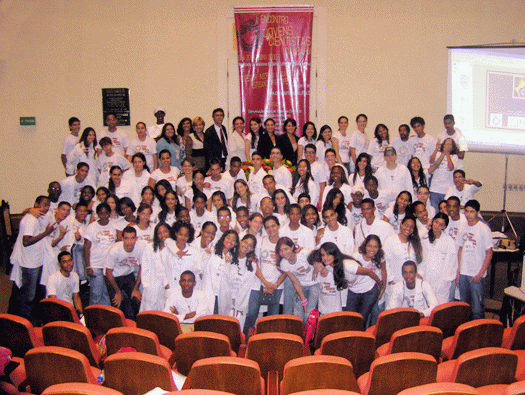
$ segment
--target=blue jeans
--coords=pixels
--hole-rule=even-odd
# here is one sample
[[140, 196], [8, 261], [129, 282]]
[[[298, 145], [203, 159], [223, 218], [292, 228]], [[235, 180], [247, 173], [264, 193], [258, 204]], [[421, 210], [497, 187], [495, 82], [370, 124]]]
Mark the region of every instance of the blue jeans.
[[355, 293], [350, 290], [348, 290], [347, 300], [346, 304], [345, 311], [353, 312], [357, 312], [363, 316], [363, 321], [366, 325], [370, 314], [372, 310], [378, 299], [379, 293], [379, 288], [376, 283], [373, 288], [369, 291], [364, 293]]
[[29, 320], [31, 315], [34, 300], [36, 295], [37, 287], [39, 286], [42, 272], [42, 266], [36, 268], [29, 268], [21, 267], [22, 275], [22, 284], [20, 288], [20, 316], [21, 316]]
[[[255, 290], [251, 290], [248, 305], [248, 311], [246, 317], [244, 326], [243, 331], [247, 338], [249, 333], [250, 328], [255, 327], [256, 322], [259, 314], [260, 307], [261, 291]], [[279, 302], [275, 303], [277, 304], [268, 305], [268, 310], [267, 315], [279, 315]], [[277, 301], [279, 301], [283, 290], [279, 289], [275, 291], [277, 294]]]
[[289, 277], [286, 277], [283, 283], [284, 287], [283, 292], [283, 314], [287, 314], [289, 315], [293, 314], [295, 301], [296, 292], [293, 286], [293, 284]]
[[373, 306], [371, 313], [370, 312], [368, 323], [364, 320], [365, 329], [374, 325], [376, 325], [378, 318], [379, 314], [384, 311], [385, 311], [386, 306], [386, 302], [378, 305], [377, 301]]
[[[439, 203], [442, 199], [443, 201], [446, 194], [443, 194], [435, 192], [431, 192], [430, 195], [430, 202], [432, 206], [436, 211], [436, 215], [439, 211]], [[431, 218], [428, 219], [432, 220]]]
[[305, 324], [310, 312], [316, 308], [318, 303], [320, 291], [320, 285], [321, 284], [317, 283], [310, 286], [302, 286], [302, 290], [304, 295], [307, 299], [308, 303], [306, 307], [306, 312], [305, 312], [300, 299], [297, 293], [295, 295], [295, 300], [293, 312], [294, 315], [300, 317]]
[[98, 304], [104, 305], [111, 306], [111, 305], [105, 281], [104, 270], [103, 268], [93, 268], [93, 270], [95, 277], [88, 276], [89, 286], [90, 284], [90, 290], [89, 305], [93, 305]]
[[84, 249], [83, 245], [74, 244], [71, 251], [73, 256], [74, 266], [73, 270], [78, 274], [80, 282], [88, 279], [86, 272], [86, 267], [83, 254]]
[[472, 320], [485, 318], [484, 297], [484, 288], [486, 277], [482, 278], [480, 282], [471, 281], [473, 277], [465, 275], [460, 275], [459, 285], [460, 295], [461, 301], [470, 304], [471, 308], [471, 318]]

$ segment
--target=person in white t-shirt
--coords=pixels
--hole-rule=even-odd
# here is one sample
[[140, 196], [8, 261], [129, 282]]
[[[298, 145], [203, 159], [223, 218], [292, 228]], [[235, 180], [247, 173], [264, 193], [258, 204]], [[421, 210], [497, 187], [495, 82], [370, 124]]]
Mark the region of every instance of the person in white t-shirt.
[[283, 158], [280, 147], [275, 147], [271, 149], [270, 158], [272, 161], [274, 166], [273, 168], [272, 175], [274, 178], [276, 183], [285, 186], [288, 192], [291, 190], [292, 184], [292, 177], [291, 173], [286, 166], [281, 164]]
[[317, 206], [319, 199], [319, 190], [317, 185], [314, 181], [311, 172], [311, 167], [309, 161], [305, 159], [299, 161], [297, 168], [297, 172], [293, 178], [293, 182], [291, 190], [292, 196], [297, 200], [298, 196], [302, 193], [306, 193], [310, 196], [310, 200], [313, 205]]
[[453, 172], [453, 179], [454, 185], [449, 187], [445, 195], [445, 200], [452, 196], [457, 196], [460, 200], [460, 206], [463, 211], [466, 202], [473, 199], [474, 194], [480, 190], [482, 186], [482, 182], [470, 179], [465, 179], [466, 175], [464, 171], [460, 169], [458, 169]]
[[132, 187], [131, 196], [129, 196], [138, 207], [142, 199], [142, 192], [145, 187], [148, 186], [148, 182], [150, 177], [150, 173], [147, 169], [146, 160], [144, 154], [139, 152], [134, 154], [131, 158], [131, 162], [133, 166], [133, 169], [129, 169], [129, 171], [124, 172], [122, 176], [122, 180], [130, 183]]
[[336, 152], [337, 156], [337, 161], [343, 164], [350, 173], [350, 168], [349, 164], [351, 160], [350, 153], [350, 139], [351, 135], [347, 133], [348, 123], [348, 119], [345, 115], [338, 118], [338, 124], [339, 128], [337, 132], [333, 133], [332, 142], [333, 147]]
[[406, 166], [397, 163], [397, 154], [395, 148], [391, 147], [385, 147], [384, 154], [385, 164], [377, 169], [375, 176], [378, 180], [379, 186], [380, 189], [384, 189], [392, 191], [397, 194], [403, 191], [412, 191], [412, 181], [410, 173]]
[[455, 120], [453, 114], [447, 114], [444, 116], [443, 123], [446, 130], [437, 136], [439, 140], [443, 141], [447, 138], [451, 138], [455, 141], [458, 148], [458, 158], [460, 163], [464, 159], [465, 153], [468, 149], [466, 140], [465, 138], [459, 129], [455, 127]]
[[426, 281], [429, 282], [438, 300], [439, 304], [447, 303], [454, 300], [455, 283], [458, 261], [457, 249], [454, 240], [444, 231], [449, 223], [449, 218], [446, 214], [438, 213], [433, 219], [427, 236], [421, 240], [423, 251], [423, 260], [420, 266], [419, 272]]
[[311, 144], [315, 146], [317, 138], [317, 131], [314, 122], [306, 122], [303, 126], [303, 132], [301, 137], [298, 142], [298, 160], [305, 158], [307, 159], [305, 153], [305, 149], [306, 145]]
[[216, 191], [220, 191], [224, 193], [227, 199], [231, 199], [233, 196], [233, 186], [230, 178], [221, 173], [221, 163], [219, 159], [215, 158], [209, 160], [210, 166], [209, 170], [210, 176], [205, 179], [204, 187], [209, 188], [212, 193]]
[[371, 164], [374, 171], [385, 164], [384, 152], [386, 147], [390, 146], [390, 142], [389, 131], [385, 124], [378, 124], [375, 129], [374, 134], [374, 139], [370, 143], [368, 147], [367, 151], [371, 158]]
[[81, 127], [81, 123], [79, 119], [75, 117], [71, 117], [68, 121], [69, 128], [71, 133], [66, 137], [62, 145], [61, 160], [65, 170], [66, 176], [70, 176], [74, 174], [74, 166], [70, 163], [68, 158], [73, 150], [75, 146], [79, 141], [79, 134]]
[[106, 285], [104, 279], [104, 269], [106, 253], [115, 242], [117, 237], [116, 231], [113, 224], [110, 220], [111, 209], [107, 203], [102, 203], [97, 206], [96, 211], [99, 220], [90, 224], [87, 228], [85, 235], [84, 246], [84, 256], [86, 267], [86, 271], [90, 285], [90, 305], [99, 304], [110, 306], [110, 301]]
[[81, 190], [84, 186], [89, 185], [93, 186], [93, 180], [88, 177], [89, 169], [89, 165], [85, 163], [81, 162], [76, 165], [77, 169], [75, 175], [70, 176], [60, 182], [61, 190], [60, 200], [66, 201], [72, 205], [78, 202], [80, 199]]
[[411, 143], [409, 138], [410, 132], [410, 126], [406, 124], [401, 124], [398, 129], [399, 136], [392, 140], [391, 146], [395, 148], [397, 153], [397, 162], [402, 165], [407, 166], [409, 161], [412, 156], [412, 151]]
[[351, 134], [350, 141], [350, 153], [352, 161], [351, 164], [352, 168], [350, 170], [351, 172], [355, 171], [355, 165], [357, 162], [357, 158], [361, 153], [366, 152], [368, 148], [369, 140], [365, 130], [368, 121], [368, 117], [364, 114], [359, 114], [356, 118], [357, 130]]
[[99, 143], [103, 152], [99, 156], [97, 160], [97, 168], [100, 173], [98, 180], [97, 186], [106, 186], [109, 180], [109, 176], [110, 170], [113, 166], [118, 166], [124, 171], [132, 167], [128, 160], [121, 155], [113, 151], [113, 147], [111, 139], [108, 137], [103, 137]]
[[289, 223], [285, 225], [280, 227], [279, 233], [280, 237], [287, 237], [291, 239], [294, 243], [297, 248], [308, 248], [310, 249], [315, 246], [315, 240], [314, 236], [313, 231], [300, 223], [301, 217], [301, 207], [297, 204], [292, 204], [289, 209], [288, 214]]
[[197, 283], [195, 274], [191, 270], [186, 270], [181, 275], [179, 282], [180, 288], [175, 288], [169, 292], [165, 305], [164, 311], [170, 313], [174, 314], [182, 325], [187, 325], [187, 331], [191, 330], [196, 319], [206, 315], [213, 314], [209, 304], [209, 298], [205, 291], [193, 289]]
[[311, 173], [313, 180], [316, 185], [319, 192], [319, 197], [323, 196], [324, 190], [326, 186], [328, 175], [326, 174], [324, 166], [317, 160], [317, 149], [315, 144], [310, 143], [305, 146], [304, 151], [304, 156], [306, 160], [310, 163], [310, 167]]
[[126, 151], [126, 155], [128, 159], [132, 162], [131, 157], [137, 153], [141, 153], [146, 157], [146, 162], [150, 172], [154, 171], [158, 167], [157, 152], [157, 143], [152, 138], [147, 135], [147, 131], [145, 123], [141, 122], [137, 122], [136, 127], [137, 137], [131, 140], [128, 147]]
[[180, 172], [179, 168], [175, 166], [171, 166], [171, 153], [166, 149], [162, 149], [159, 153], [159, 160], [160, 164], [159, 168], [152, 172], [149, 179], [148, 184], [149, 186], [154, 187], [157, 182], [163, 179], [169, 181], [173, 190], [176, 191], [176, 182], [179, 176]]
[[459, 264], [456, 282], [459, 286], [461, 301], [471, 304], [471, 320], [485, 318], [484, 297], [484, 285], [493, 254], [493, 242], [490, 228], [483, 222], [479, 220], [480, 203], [475, 200], [469, 200], [465, 206], [465, 216], [467, 220], [467, 224], [462, 226], [459, 231], [456, 242], [459, 247], [458, 258]]
[[429, 283], [421, 279], [417, 278], [417, 266], [415, 262], [411, 261], [406, 261], [402, 267], [402, 280], [395, 284], [392, 294], [387, 300], [387, 310], [395, 308], [404, 307], [414, 308], [419, 311], [422, 316], [429, 317], [433, 309], [438, 305], [438, 301]]
[[427, 234], [430, 227], [429, 213], [424, 203], [418, 200], [414, 202], [410, 207], [410, 211], [409, 216], [412, 216], [416, 218], [416, 224], [420, 238], [425, 237]]
[[69, 303], [73, 305], [79, 316], [81, 316], [83, 311], [82, 303], [79, 294], [79, 277], [73, 270], [74, 264], [72, 255], [68, 251], [63, 251], [58, 254], [58, 264], [60, 268], [59, 270], [53, 273], [48, 277], [46, 287], [47, 298], [54, 299], [58, 299]]
[[[381, 278], [381, 270], [376, 265], [383, 266], [382, 270], [384, 273], [384, 264], [380, 247], [380, 242], [378, 236], [370, 236], [359, 249], [351, 256], [342, 253], [335, 243], [324, 243], [320, 248], [322, 258], [325, 265], [333, 264], [334, 270], [334, 278], [337, 284], [348, 289], [345, 311], [358, 312], [363, 316], [365, 326], [367, 326], [368, 318], [382, 291], [384, 282]], [[369, 244], [368, 253], [366, 245]]]
[[377, 214], [379, 218], [383, 219], [387, 208], [394, 203], [397, 194], [393, 191], [386, 189], [378, 189], [378, 179], [374, 176], [370, 176], [365, 179], [365, 188], [366, 190], [365, 197], [370, 198], [374, 201]]
[[254, 287], [259, 287], [260, 282], [256, 275], [258, 269], [255, 251], [257, 243], [256, 237], [250, 234], [246, 234], [242, 239], [239, 246], [238, 258], [236, 262], [232, 260], [229, 265], [224, 265], [224, 270], [219, 287], [218, 304], [218, 313], [238, 318], [241, 328], [243, 327], [248, 310], [248, 304], [251, 291]]
[[209, 221], [216, 223], [216, 216], [211, 212], [206, 209], [206, 204], [207, 198], [205, 194], [201, 192], [197, 191], [193, 198], [193, 203], [194, 209], [190, 211], [190, 220], [195, 229], [196, 234], [200, 234], [203, 224]]
[[430, 158], [433, 152], [436, 145], [436, 139], [432, 136], [425, 133], [425, 120], [421, 117], [415, 117], [411, 119], [410, 124], [417, 136], [412, 136], [410, 139], [412, 147], [412, 156], [419, 158], [424, 169], [428, 169], [430, 166]]
[[317, 307], [319, 297], [320, 287], [318, 280], [314, 276], [314, 267], [308, 263], [308, 257], [311, 251], [310, 249], [304, 249], [298, 250], [291, 239], [287, 237], [281, 237], [276, 245], [277, 263], [279, 270], [284, 273], [291, 281], [296, 292], [290, 294], [285, 292], [283, 300], [285, 311], [291, 310], [286, 306], [292, 306], [293, 314], [301, 318], [304, 324], [311, 311]]
[[136, 278], [134, 273], [139, 266], [145, 246], [143, 242], [137, 241], [137, 233], [135, 228], [128, 226], [122, 230], [122, 241], [117, 242], [108, 250], [105, 260], [105, 274], [109, 296], [113, 306], [119, 308], [124, 314], [127, 319], [134, 320], [139, 311], [140, 306], [141, 294], [139, 289], [140, 281], [140, 274]]
[[263, 158], [261, 154], [256, 151], [252, 152], [252, 163], [253, 167], [254, 167], [249, 176], [248, 183], [251, 192], [258, 195], [264, 192], [263, 178], [268, 175], [266, 171], [262, 168], [263, 162]]
[[[161, 135], [164, 124], [164, 120], [166, 113], [163, 107], [156, 107], [153, 113], [156, 119], [156, 123], [152, 125], [151, 125], [147, 128], [148, 134], [150, 138], [155, 139], [159, 137]], [[149, 170], [153, 171], [153, 169]]]
[[375, 215], [375, 205], [373, 199], [367, 198], [362, 200], [361, 205], [361, 210], [363, 219], [355, 229], [355, 244], [356, 248], [360, 246], [369, 234], [376, 234], [381, 240], [382, 244], [384, 244], [387, 238], [394, 233], [393, 227], [392, 226]]
[[354, 251], [355, 247], [352, 232], [349, 228], [338, 223], [338, 219], [337, 214], [332, 207], [328, 207], [324, 209], [323, 208], [322, 217], [326, 225], [323, 229], [319, 230], [317, 236], [317, 246], [327, 242], [332, 242], [340, 247], [339, 248], [344, 254], [351, 255]]
[[312, 251], [308, 257], [308, 261], [314, 268], [314, 276], [317, 276], [320, 286], [320, 290], [318, 307], [320, 315], [324, 315], [342, 311], [341, 295], [341, 291], [346, 283], [344, 280], [337, 285], [334, 278], [334, 266], [333, 261], [330, 263], [325, 265], [321, 256], [321, 250], [317, 249]]
[[412, 202], [412, 197], [411, 193], [405, 190], [399, 193], [397, 197], [394, 205], [389, 207], [385, 212], [385, 221], [389, 223], [397, 233], [400, 229], [400, 224], [405, 217], [407, 213], [407, 209]]
[[442, 142], [438, 140], [436, 147], [430, 159], [431, 165], [428, 170], [432, 177], [430, 188], [431, 195], [430, 196], [431, 203], [435, 210], [438, 211], [438, 205], [441, 200], [443, 200], [449, 187], [453, 186], [453, 173], [458, 163], [457, 150], [457, 146], [452, 138], [448, 138]]
[[449, 235], [455, 240], [456, 240], [460, 229], [467, 221], [464, 214], [460, 211], [460, 202], [459, 198], [455, 196], [452, 196], [447, 199], [447, 213], [449, 217], [449, 223], [446, 230]]
[[426, 209], [428, 212], [428, 218], [432, 218], [434, 217], [436, 213], [436, 209], [431, 205], [430, 200], [430, 191], [428, 187], [424, 185], [422, 185], [417, 188], [416, 196], [415, 194], [415, 199], [421, 202], [425, 205]]
[[125, 157], [127, 149], [129, 145], [129, 139], [126, 133], [117, 129], [117, 125], [118, 121], [114, 113], [110, 113], [106, 115], [106, 124], [108, 128], [99, 133], [99, 138], [101, 139], [107, 136], [112, 141], [113, 149], [115, 153]]

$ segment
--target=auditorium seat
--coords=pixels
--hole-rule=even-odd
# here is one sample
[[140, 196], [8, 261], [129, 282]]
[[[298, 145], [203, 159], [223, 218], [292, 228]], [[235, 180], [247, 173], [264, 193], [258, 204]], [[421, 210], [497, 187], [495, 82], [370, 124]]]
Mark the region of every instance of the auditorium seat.
[[493, 319], [479, 319], [462, 324], [457, 328], [454, 336], [443, 340], [442, 353], [442, 357], [444, 361], [454, 359], [456, 359], [465, 352], [487, 347], [500, 347], [502, 343], [503, 331], [503, 326], [501, 322]]
[[43, 327], [44, 344], [47, 346], [57, 346], [75, 350], [86, 356], [91, 366], [102, 368], [101, 363], [102, 354], [95, 345], [90, 332], [87, 328], [80, 324], [62, 321], [57, 321], [55, 322], [50, 322]]
[[503, 334], [502, 347], [512, 350], [525, 350], [525, 316], [521, 316], [516, 320], [511, 328], [505, 328]]
[[475, 395], [479, 394], [477, 390], [473, 387], [464, 384], [454, 383], [432, 383], [410, 388], [402, 391], [397, 395]]
[[138, 328], [145, 329], [154, 332], [157, 336], [161, 345], [168, 347], [170, 350], [174, 351], [175, 347], [175, 339], [182, 331], [177, 317], [173, 314], [159, 311], [145, 311], [136, 315], [136, 324]]
[[363, 318], [359, 313], [342, 311], [327, 314], [319, 317], [315, 338], [315, 348], [318, 349], [321, 345], [321, 343], [325, 336], [338, 332], [349, 331], [364, 331]]
[[442, 331], [436, 327], [428, 326], [415, 326], [396, 331], [392, 336], [390, 342], [379, 347], [376, 352], [377, 357], [403, 352], [418, 352], [430, 355], [434, 357], [437, 363], [440, 361], [441, 352], [443, 337]]
[[151, 390], [158, 387], [166, 391], [176, 391], [177, 389], [173, 379], [172, 372], [168, 363], [164, 358], [139, 352], [122, 352], [110, 356], [104, 361], [105, 386], [121, 392], [126, 395], [142, 395]]
[[[492, 386], [491, 391], [485, 393], [495, 394], [504, 390], [505, 386], [501, 387], [515, 382], [516, 370], [518, 359], [514, 352], [500, 347], [488, 347], [465, 352], [458, 359], [445, 362], [438, 365], [437, 382], [454, 382], [469, 385], [478, 389], [478, 392], [483, 392], [478, 388], [485, 386]], [[500, 386], [499, 391], [493, 385], [500, 385]]]
[[77, 383], [63, 383], [50, 386], [41, 395], [125, 395], [120, 392], [97, 384]]
[[245, 358], [225, 357], [212, 357], [199, 360], [194, 363], [184, 385], [183, 389], [196, 389], [217, 390], [234, 393], [238, 395], [266, 395], [264, 380], [261, 376], [260, 368], [257, 362]]
[[347, 359], [334, 356], [316, 355], [298, 358], [290, 361], [285, 365], [284, 370], [283, 379], [280, 386], [280, 395], [287, 395], [301, 391], [317, 389], [339, 389], [359, 392], [359, 388], [351, 364]]
[[410, 308], [395, 308], [380, 313], [378, 317], [377, 324], [367, 329], [366, 331], [374, 336], [376, 340], [376, 349], [389, 342], [392, 334], [401, 329], [414, 326], [418, 326], [420, 322], [420, 314], [416, 309]]
[[505, 395], [525, 395], [525, 381], [518, 381], [518, 382], [511, 384], [506, 388], [504, 393], [502, 394]]
[[112, 328], [107, 332], [106, 337], [107, 355], [111, 355], [117, 353], [122, 348], [127, 347], [131, 347], [140, 352], [161, 357], [169, 361], [172, 356], [172, 351], [166, 347], [161, 345], [155, 333], [144, 329], [125, 327], [118, 328]]
[[359, 377], [358, 384], [362, 395], [396, 395], [402, 390], [420, 385], [432, 383], [436, 382], [437, 364], [434, 358], [426, 354], [407, 352], [380, 357], [373, 362], [369, 372]]
[[24, 358], [24, 365], [26, 378], [24, 384], [29, 385], [31, 394], [40, 394], [47, 388], [55, 384], [76, 382], [83, 383], [97, 384], [97, 378], [100, 373], [100, 369], [90, 366], [89, 362], [85, 356], [77, 351], [60, 347], [48, 346], [34, 348], [28, 351]]
[[371, 363], [374, 361], [376, 347], [375, 346], [375, 340], [374, 336], [363, 331], [346, 331], [330, 334], [324, 338], [319, 349], [314, 353], [317, 355], [326, 355], [337, 356], [345, 358], [352, 364], [354, 373], [357, 378], [369, 371]]
[[469, 321], [470, 319], [471, 310], [470, 305], [464, 302], [450, 302], [436, 306], [432, 311], [430, 317], [421, 318], [421, 322], [420, 325], [427, 325], [436, 327], [442, 330], [444, 339], [453, 336], [458, 326]]
[[204, 358], [224, 356], [236, 356], [236, 354], [232, 351], [228, 337], [224, 335], [211, 332], [201, 331], [197, 332], [183, 333], [176, 338], [175, 350], [171, 362], [175, 361], [177, 371], [186, 376], [188, 375], [194, 362]]
[[35, 347], [39, 347], [44, 345], [42, 334], [42, 328], [34, 328], [32, 324], [27, 319], [11, 314], [0, 314], [0, 346], [8, 348], [12, 351], [13, 356], [23, 358], [27, 352], [29, 350]]
[[[225, 335], [228, 337], [233, 351], [237, 353], [241, 358], [244, 354], [246, 346], [244, 333], [242, 333], [239, 321], [236, 318], [224, 315], [208, 315], [196, 319], [194, 323], [194, 331], [205, 331], [217, 333]], [[239, 352], [242, 346], [243, 351], [240, 355]]]
[[282, 314], [280, 315], [275, 315], [263, 317], [257, 320], [255, 334], [271, 333], [272, 332], [285, 333], [299, 336], [299, 337], [303, 338], [303, 331], [304, 325], [302, 319], [296, 316], [292, 315], [286, 315]]
[[264, 333], [253, 335], [248, 341], [246, 353], [246, 358], [254, 361], [259, 364], [261, 375], [266, 382], [268, 387], [275, 383], [273, 373], [268, 381], [269, 372], [276, 372], [275, 379], [279, 382], [282, 380], [284, 367], [287, 362], [296, 358], [300, 358], [304, 355], [302, 339], [299, 336], [285, 333]]
[[80, 324], [80, 320], [74, 307], [71, 303], [66, 302], [56, 298], [48, 298], [40, 301], [35, 309], [38, 309], [38, 316], [43, 325], [44, 325], [50, 322], [59, 321], [64, 321], [76, 323]]
[[134, 321], [126, 319], [122, 311], [115, 307], [102, 305], [94, 305], [84, 308], [84, 314], [86, 326], [91, 332], [95, 338], [101, 335], [105, 335], [108, 331], [110, 329], [118, 327], [136, 327], [136, 323]]

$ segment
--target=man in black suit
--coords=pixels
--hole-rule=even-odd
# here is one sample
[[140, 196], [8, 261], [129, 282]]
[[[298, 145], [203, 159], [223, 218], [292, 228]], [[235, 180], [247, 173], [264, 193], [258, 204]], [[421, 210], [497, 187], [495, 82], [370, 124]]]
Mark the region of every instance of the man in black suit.
[[215, 123], [205, 131], [204, 138], [203, 147], [205, 151], [206, 159], [206, 172], [210, 166], [210, 159], [214, 158], [218, 158], [221, 162], [222, 169], [224, 170], [228, 154], [227, 145], [228, 147], [228, 137], [226, 128], [222, 125], [224, 118], [224, 112], [222, 108], [218, 108], [213, 111], [212, 116]]

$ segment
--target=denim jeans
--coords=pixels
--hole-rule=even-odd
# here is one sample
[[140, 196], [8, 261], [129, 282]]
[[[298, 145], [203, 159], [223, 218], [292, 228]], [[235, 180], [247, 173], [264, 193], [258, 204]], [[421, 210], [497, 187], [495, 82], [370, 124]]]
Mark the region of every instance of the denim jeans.
[[83, 254], [84, 249], [83, 245], [74, 244], [72, 248], [72, 253], [74, 264], [73, 270], [78, 274], [80, 282], [88, 279], [86, 272], [86, 267]]
[[20, 288], [20, 316], [21, 316], [29, 320], [30, 319], [35, 297], [36, 295], [38, 285], [39, 287], [42, 271], [42, 266], [36, 268], [29, 268], [21, 267], [22, 275], [22, 284]]
[[283, 283], [284, 286], [283, 291], [283, 314], [287, 314], [289, 315], [293, 314], [294, 310], [295, 299], [296, 293], [292, 281], [287, 276]]
[[[260, 306], [261, 291], [257, 290], [251, 290], [248, 305], [248, 310], [245, 321], [243, 331], [247, 338], [250, 328], [255, 327], [256, 322], [259, 314]], [[279, 302], [273, 305], [268, 305], [268, 309], [267, 316], [279, 314]], [[275, 291], [277, 294], [277, 300], [279, 301], [283, 290], [279, 289]]]
[[357, 312], [363, 316], [363, 321], [366, 325], [370, 314], [373, 308], [377, 301], [379, 294], [379, 288], [376, 283], [371, 290], [364, 293], [355, 293], [350, 290], [348, 290], [347, 300], [346, 304], [345, 311], [353, 312]]
[[[122, 300], [119, 308], [124, 314], [127, 319], [135, 320], [135, 318], [139, 311], [140, 306], [140, 302], [138, 299], [131, 296], [135, 285], [135, 277], [133, 273], [123, 276], [115, 277], [115, 281], [122, 294]], [[106, 282], [108, 293], [110, 300], [114, 299], [116, 293], [111, 284], [106, 280]]]
[[386, 306], [386, 302], [379, 304], [376, 302], [373, 306], [371, 313], [370, 313], [368, 322], [364, 321], [365, 329], [366, 329], [374, 325], [376, 325], [378, 318], [379, 314], [384, 311], [385, 311]]
[[305, 324], [310, 312], [316, 308], [318, 303], [320, 292], [320, 285], [321, 284], [317, 283], [310, 286], [302, 286], [302, 290], [305, 297], [308, 301], [305, 312], [300, 299], [297, 293], [295, 295], [295, 300], [293, 312], [294, 315], [300, 317]]
[[470, 304], [471, 308], [471, 318], [472, 320], [485, 318], [484, 297], [484, 288], [486, 277], [481, 279], [481, 281], [477, 282], [471, 281], [473, 277], [465, 275], [460, 275], [459, 285], [460, 295], [461, 301]]
[[[439, 202], [445, 199], [443, 198], [447, 195], [435, 192], [431, 192], [430, 195], [430, 202], [432, 206], [436, 211], [437, 214], [439, 211]], [[428, 219], [432, 220], [431, 218]]]
[[93, 305], [98, 304], [110, 306], [111, 305], [105, 281], [104, 270], [103, 268], [94, 268], [93, 271], [95, 275], [94, 277], [88, 276], [88, 280], [90, 285], [90, 292], [89, 305]]

